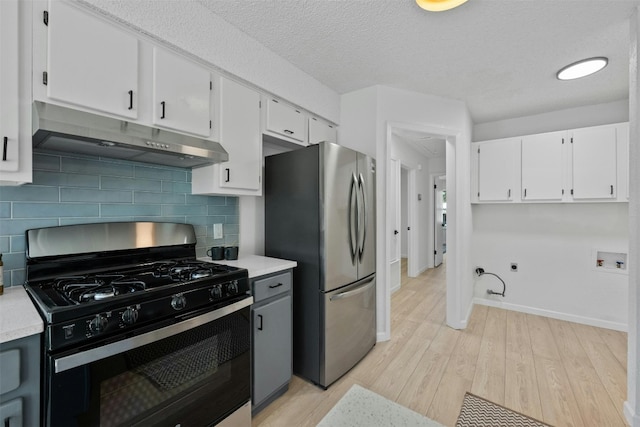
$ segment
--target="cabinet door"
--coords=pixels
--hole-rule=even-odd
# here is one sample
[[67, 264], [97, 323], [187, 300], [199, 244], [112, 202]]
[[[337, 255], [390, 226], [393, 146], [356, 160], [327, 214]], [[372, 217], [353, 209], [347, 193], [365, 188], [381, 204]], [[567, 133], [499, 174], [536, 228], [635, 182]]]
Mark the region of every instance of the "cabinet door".
[[262, 144], [260, 132], [260, 94], [257, 92], [226, 78], [221, 78], [219, 90], [220, 102], [220, 115], [219, 134], [220, 141], [229, 154], [229, 161], [220, 165], [220, 187], [256, 190], [260, 189], [261, 185], [262, 155]]
[[298, 110], [293, 107], [274, 99], [269, 99], [267, 106], [267, 120], [266, 128], [267, 130], [300, 142], [306, 142], [305, 133], [305, 116]]
[[19, 87], [18, 74], [19, 61], [18, 50], [18, 0], [1, 0], [0, 5], [0, 126], [0, 171], [15, 172], [19, 167], [19, 130], [19, 119], [18, 114], [19, 106], [18, 85]]
[[54, 99], [129, 118], [137, 118], [138, 78], [138, 42], [136, 38], [109, 24], [62, 1], [50, 1], [49, 5], [47, 85], [47, 96]]
[[573, 199], [610, 199], [616, 197], [616, 156], [616, 130], [614, 126], [601, 126], [589, 128], [579, 129], [572, 131]]
[[516, 138], [504, 139], [484, 142], [479, 144], [478, 161], [478, 195], [479, 201], [512, 201], [518, 188], [516, 177], [520, 170], [520, 139]]
[[209, 136], [211, 132], [210, 98], [211, 90], [211, 79], [209, 71], [194, 63], [161, 48], [154, 48], [153, 85], [153, 123], [160, 126], [204, 136]]
[[337, 133], [335, 127], [324, 122], [314, 117], [310, 117], [308, 124], [309, 129], [309, 133], [308, 144], [316, 144], [320, 142], [325, 141], [335, 143], [337, 142], [336, 133]]
[[552, 132], [541, 134], [525, 136], [522, 140], [522, 200], [562, 200], [563, 192], [563, 148], [566, 132]]
[[258, 405], [273, 392], [290, 380], [292, 373], [292, 332], [291, 309], [291, 295], [287, 296], [253, 309], [253, 352], [254, 356], [253, 377], [253, 389], [252, 398], [254, 407]]

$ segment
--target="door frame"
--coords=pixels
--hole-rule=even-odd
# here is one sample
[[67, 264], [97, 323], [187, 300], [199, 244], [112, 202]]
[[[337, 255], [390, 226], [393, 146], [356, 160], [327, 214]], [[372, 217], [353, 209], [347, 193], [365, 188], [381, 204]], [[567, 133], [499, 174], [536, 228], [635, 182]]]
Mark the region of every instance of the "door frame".
[[[429, 189], [430, 193], [430, 201], [429, 218], [431, 233], [430, 231], [429, 253], [433, 254], [435, 250], [435, 196], [436, 194], [434, 186], [436, 185], [436, 180], [441, 176], [446, 174], [446, 172], [442, 172], [438, 173], [430, 173], [430, 185]], [[429, 259], [429, 268], [435, 268], [435, 263], [434, 257], [432, 254]], [[445, 180], [446, 183], [446, 177]]]

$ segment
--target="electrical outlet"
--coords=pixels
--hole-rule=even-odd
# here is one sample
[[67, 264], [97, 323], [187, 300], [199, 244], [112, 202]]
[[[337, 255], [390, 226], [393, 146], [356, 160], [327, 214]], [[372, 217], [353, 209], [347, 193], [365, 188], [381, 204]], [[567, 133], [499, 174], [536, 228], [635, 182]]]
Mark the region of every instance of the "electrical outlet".
[[218, 224], [214, 224], [213, 232], [214, 236], [213, 235], [214, 239], [222, 239], [223, 237], [223, 228], [221, 223], [216, 223]]
[[511, 263], [510, 267], [510, 271], [513, 272], [517, 272], [518, 270], [518, 264], [516, 263]]

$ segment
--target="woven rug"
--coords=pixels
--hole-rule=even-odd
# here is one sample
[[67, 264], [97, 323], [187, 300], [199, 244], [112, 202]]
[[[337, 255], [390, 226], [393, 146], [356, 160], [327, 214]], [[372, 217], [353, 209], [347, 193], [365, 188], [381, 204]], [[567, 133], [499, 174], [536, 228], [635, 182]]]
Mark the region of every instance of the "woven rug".
[[317, 427], [445, 427], [440, 424], [421, 415], [411, 410], [357, 385], [353, 385], [338, 402], [320, 422]]
[[540, 421], [494, 403], [467, 392], [464, 397], [463, 404], [458, 419], [456, 423], [456, 427], [483, 427], [490, 426], [513, 427], [552, 427]]

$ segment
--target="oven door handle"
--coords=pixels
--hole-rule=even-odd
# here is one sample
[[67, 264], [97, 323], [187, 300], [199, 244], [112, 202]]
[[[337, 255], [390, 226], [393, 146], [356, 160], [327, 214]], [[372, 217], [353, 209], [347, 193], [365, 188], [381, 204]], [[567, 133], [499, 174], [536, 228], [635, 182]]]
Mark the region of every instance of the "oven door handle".
[[249, 306], [253, 303], [253, 297], [250, 296], [237, 302], [221, 308], [163, 328], [148, 332], [143, 334], [67, 356], [54, 359], [54, 369], [55, 373], [59, 373], [100, 360], [149, 344], [205, 324], [223, 317]]

